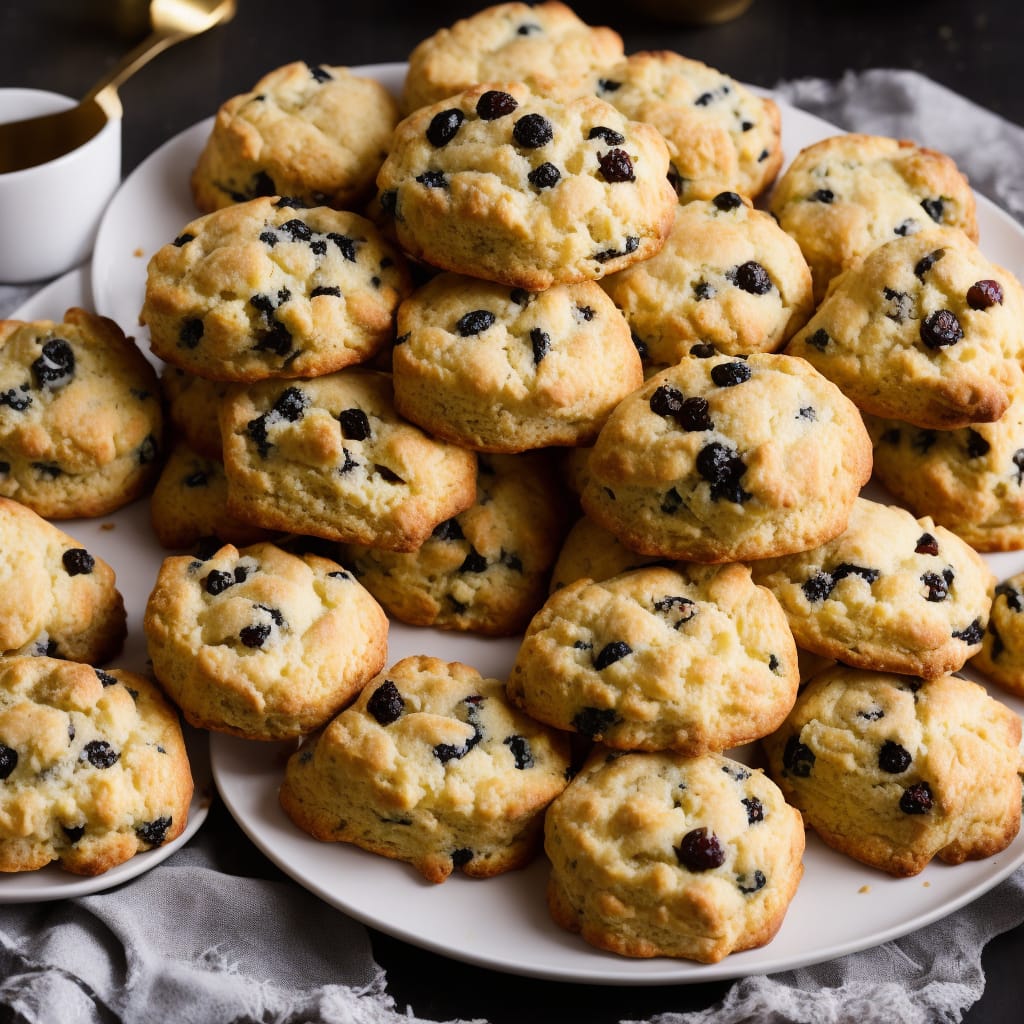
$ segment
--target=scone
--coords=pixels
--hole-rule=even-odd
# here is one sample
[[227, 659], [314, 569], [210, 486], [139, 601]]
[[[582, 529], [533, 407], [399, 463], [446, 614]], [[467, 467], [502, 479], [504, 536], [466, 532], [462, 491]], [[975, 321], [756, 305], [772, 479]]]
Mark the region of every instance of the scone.
[[407, 862], [431, 882], [441, 883], [457, 868], [470, 877], [485, 878], [519, 867], [531, 860], [539, 848], [544, 810], [568, 783], [568, 740], [510, 707], [499, 680], [484, 678], [471, 667], [420, 655], [401, 660], [369, 683], [357, 701], [289, 759], [280, 793], [281, 804], [294, 823], [320, 840], [348, 842], [379, 855]]
[[652, 124], [665, 137], [670, 153], [670, 179], [682, 203], [710, 198], [723, 191], [734, 191], [755, 199], [773, 182], [782, 164], [781, 117], [777, 104], [770, 98], [760, 97], [733, 78], [701, 62], [667, 50], [633, 53], [617, 64], [601, 71], [596, 83], [596, 94], [632, 119]]
[[702, 562], [736, 561], [787, 554], [818, 546], [844, 530], [851, 505], [871, 472], [871, 444], [856, 408], [835, 386], [803, 360], [788, 355], [756, 353], [744, 358], [687, 356], [623, 400], [608, 419], [587, 461], [582, 503], [587, 515], [637, 553]]
[[227, 544], [206, 560], [187, 555], [165, 558], [145, 608], [144, 629], [154, 675], [191, 724], [203, 728], [256, 740], [279, 740], [304, 735], [328, 722], [379, 671], [386, 658], [388, 623], [378, 604], [348, 571], [332, 560], [310, 554], [298, 557], [266, 542], [239, 549]]
[[927, 518], [916, 519], [907, 509], [858, 498], [851, 510], [848, 527], [841, 535], [816, 549], [780, 558], [753, 562], [754, 580], [770, 589], [783, 606], [798, 646], [858, 668], [930, 677], [957, 671], [979, 650], [990, 607], [990, 591], [996, 580], [983, 559], [962, 539]]
[[1024, 614], [1024, 574], [1017, 574], [1002, 581], [995, 587], [989, 620], [980, 649], [971, 660], [972, 666], [1007, 691], [1019, 695], [1024, 695]]
[[1024, 294], [1012, 273], [991, 263], [964, 233], [954, 228], [933, 228], [880, 245], [834, 280], [825, 300], [787, 346], [786, 352], [806, 359], [844, 391], [864, 411], [880, 417], [897, 418], [925, 428], [952, 429], [1000, 419], [1021, 381], [1020, 359], [1024, 350]]
[[98, 875], [142, 852], [175, 839], [185, 827], [194, 785], [178, 718], [151, 682], [136, 674], [120, 670], [104, 671], [82, 664], [41, 657], [5, 657], [0, 664], [0, 872], [33, 871], [57, 860], [66, 871], [81, 875]]
[[556, 284], [599, 278], [653, 255], [662, 247], [678, 202], [668, 179], [668, 148], [652, 126], [631, 121], [601, 99], [585, 96], [564, 101], [532, 91], [523, 83], [490, 81], [416, 111], [399, 125], [388, 157], [376, 179], [382, 205], [393, 214], [398, 239], [405, 251], [433, 266], [536, 292]]
[[227, 478], [222, 462], [198, 454], [182, 441], [173, 446], [150, 498], [150, 517], [156, 539], [162, 547], [172, 549], [187, 549], [197, 545], [215, 543], [214, 551], [225, 543], [243, 546], [270, 539], [274, 533], [241, 520], [227, 511]]
[[565, 510], [561, 490], [545, 452], [516, 455], [489, 455], [478, 458], [477, 499], [469, 509], [439, 525], [417, 551], [401, 553], [354, 545], [341, 546], [341, 559], [392, 617], [410, 624], [499, 636], [520, 633], [545, 599], [549, 574], [565, 527]]
[[570, 446], [592, 442], [615, 404], [643, 383], [643, 368], [625, 319], [595, 282], [556, 286], [536, 294], [455, 274], [441, 274], [416, 291], [398, 310], [398, 337], [393, 354], [394, 399], [398, 412], [433, 435], [474, 450], [509, 453], [559, 445]]
[[978, 239], [975, 199], [968, 182], [949, 156], [905, 140], [853, 133], [828, 138], [807, 147], [796, 156], [774, 187], [769, 207], [783, 228], [797, 240], [812, 271], [816, 301], [822, 300], [830, 280], [856, 258], [893, 239], [908, 236], [938, 224], [962, 229], [973, 241]]
[[923, 429], [899, 420], [865, 416], [865, 422], [874, 444], [874, 472], [877, 479], [895, 496], [918, 515], [928, 515], [980, 551], [988, 552], [1024, 549], [1024, 385], [1014, 389], [1009, 407], [996, 422], [976, 424], [954, 430]]
[[357, 214], [323, 207], [303, 208], [290, 199], [267, 197], [233, 205], [192, 221], [174, 241], [160, 248], [149, 261], [141, 322], [148, 326], [153, 354], [178, 368], [212, 380], [239, 381], [316, 376], [369, 360], [393, 338], [394, 315], [400, 301], [412, 290], [403, 257], [368, 220]]
[[814, 677], [802, 691], [788, 720], [765, 743], [771, 772], [789, 801], [796, 806], [825, 843], [861, 862], [896, 876], [917, 875], [935, 856], [950, 865], [991, 856], [1008, 847], [1019, 830], [1021, 810], [1021, 723], [1017, 715], [988, 695], [982, 686], [952, 674], [924, 681], [907, 677], [837, 666]]
[[353, 74], [348, 68], [294, 61], [263, 76], [251, 90], [231, 98], [220, 107], [190, 180], [197, 207], [204, 213], [262, 196], [290, 196], [310, 205], [350, 210], [369, 195], [399, 116], [397, 102], [383, 85], [371, 78]]
[[480, 82], [500, 79], [531, 82], [541, 91], [582, 91], [591, 72], [615, 63], [623, 56], [623, 39], [610, 28], [586, 25], [566, 4], [549, 0], [536, 4], [513, 2], [490, 6], [441, 29], [419, 43], [410, 54], [402, 95], [402, 109], [406, 114], [460, 92]]
[[778, 350], [808, 319], [813, 309], [810, 273], [795, 241], [781, 230], [771, 217], [734, 192], [726, 190], [707, 200], [691, 201], [678, 209], [670, 236], [661, 251], [651, 259], [603, 279], [601, 285], [621, 310], [643, 348], [645, 366], [656, 371], [675, 364], [696, 345], [710, 345], [719, 351], [733, 355]]
[[16, 501], [0, 497], [0, 655], [20, 654], [43, 655], [98, 665], [119, 653], [126, 634], [126, 613], [112, 567], [71, 537]]
[[691, 759], [677, 754], [608, 754], [599, 749], [562, 795], [553, 802], [545, 821], [545, 850], [552, 864], [546, 899], [554, 921], [599, 948], [631, 957], [668, 956], [714, 964], [733, 952], [765, 945], [776, 935], [802, 876], [805, 836], [799, 813], [786, 804], [777, 786], [761, 772], [717, 754]]
[[583, 578], [599, 581], [660, 561], [657, 557], [640, 555], [627, 548], [609, 531], [595, 523], [586, 516], [582, 516], [571, 527], [559, 551], [551, 576], [550, 588], [552, 592]]
[[286, 386], [273, 381], [234, 390], [220, 411], [225, 464], [228, 480], [228, 511], [246, 521], [267, 528], [399, 551], [415, 551], [439, 524], [470, 507], [476, 496], [476, 455], [434, 438], [398, 416], [394, 409], [390, 375], [354, 369]]
[[229, 386], [227, 382], [210, 380], [166, 364], [161, 371], [160, 382], [165, 402], [169, 424], [177, 437], [183, 440], [193, 450], [207, 459], [218, 460], [222, 459], [222, 444], [219, 425], [218, 410], [226, 395]]
[[146, 491], [158, 471], [163, 425], [158, 383], [154, 370], [134, 344], [113, 321], [73, 307], [66, 312], [62, 322], [0, 320], [0, 495], [16, 499], [48, 519], [100, 517], [127, 504]]
[[528, 626], [507, 684], [510, 699], [536, 719], [624, 750], [673, 750], [692, 756], [726, 749], [764, 737], [781, 723], [793, 705], [799, 680], [796, 651], [784, 612], [769, 591], [753, 584], [748, 567], [735, 564], [724, 566], [646, 567], [602, 581], [579, 580], [553, 593]]

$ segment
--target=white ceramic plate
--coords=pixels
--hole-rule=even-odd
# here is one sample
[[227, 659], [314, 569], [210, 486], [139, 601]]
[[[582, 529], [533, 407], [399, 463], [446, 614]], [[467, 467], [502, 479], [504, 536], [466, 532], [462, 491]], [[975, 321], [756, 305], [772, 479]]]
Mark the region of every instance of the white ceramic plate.
[[[149, 524], [148, 501], [141, 501], [101, 519], [62, 521], [57, 525], [94, 554], [108, 562], [115, 570], [118, 588], [125, 600], [129, 636], [121, 656], [111, 664], [146, 675], [146, 653], [142, 627], [142, 612], [164, 555], [154, 541]], [[185, 734], [195, 786], [186, 828], [177, 839], [158, 848], [143, 852], [99, 876], [79, 877], [52, 865], [40, 870], [0, 876], [0, 904], [63, 899], [95, 893], [123, 883], [156, 866], [185, 844], [196, 833], [207, 816], [212, 792], [208, 737], [202, 732], [185, 727]], [[66, 309], [74, 305], [89, 309], [92, 305], [88, 264], [65, 275], [38, 292], [10, 315], [23, 320], [46, 319], [60, 321]]]
[[[544, 978], [626, 985], [691, 983], [794, 968], [875, 945], [924, 926], [978, 897], [1024, 862], [1024, 833], [1000, 856], [951, 868], [935, 863], [913, 879], [892, 879], [827, 849], [812, 834], [809, 838], [803, 881], [779, 935], [765, 948], [732, 955], [715, 966], [661, 959], [630, 960], [596, 950], [549, 921], [544, 898], [547, 868], [543, 857], [526, 870], [476, 882], [457, 874], [439, 887], [425, 882], [407, 865], [377, 857], [347, 845], [319, 843], [295, 828], [278, 807], [277, 793], [289, 744], [264, 745], [215, 734], [210, 740], [214, 777], [228, 808], [255, 844], [290, 876], [329, 903], [376, 928], [437, 953], [503, 971]], [[210, 127], [207, 120], [175, 137], [138, 167], [112, 202], [100, 231], [92, 268], [97, 310], [129, 326], [136, 322], [143, 298], [146, 260], [196, 216], [187, 181]], [[490, 640], [391, 624], [389, 663], [416, 652], [469, 663], [486, 675], [506, 678], [518, 647], [517, 640]], [[1024, 230], [990, 203], [979, 198], [982, 248], [990, 258], [1024, 277]], [[789, 154], [837, 129], [783, 103], [784, 146]], [[400, 85], [405, 65], [377, 65], [362, 69], [395, 89]], [[990, 558], [1000, 578], [1024, 569], [1024, 552]], [[1024, 703], [1002, 696], [1004, 701], [1023, 714]]]

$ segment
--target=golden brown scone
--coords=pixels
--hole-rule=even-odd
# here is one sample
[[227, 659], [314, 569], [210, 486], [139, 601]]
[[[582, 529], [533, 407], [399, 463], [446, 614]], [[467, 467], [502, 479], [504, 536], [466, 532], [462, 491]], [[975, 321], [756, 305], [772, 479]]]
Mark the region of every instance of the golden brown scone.
[[374, 79], [354, 74], [347, 68], [294, 61], [264, 75], [250, 91], [231, 98], [220, 107], [190, 180], [196, 206], [204, 213], [261, 196], [290, 196], [308, 205], [352, 210], [369, 195], [399, 117], [398, 104], [385, 87]]
[[735, 564], [720, 567], [680, 566], [674, 569], [650, 566], [597, 582], [583, 578], [553, 593], [528, 626], [507, 684], [510, 698], [534, 718], [623, 750], [673, 750], [692, 756], [731, 748], [763, 737], [779, 725], [792, 707], [799, 680], [796, 649], [783, 610], [770, 591], [753, 583], [748, 567]]
[[716, 753], [690, 759], [677, 754], [610, 754], [598, 748], [580, 773], [546, 813], [544, 850], [553, 864], [546, 897], [554, 921], [599, 948], [630, 957], [669, 956], [716, 964], [731, 952], [763, 946], [776, 935], [801, 878], [805, 836], [799, 813], [786, 804], [777, 786], [762, 773]]
[[613, 64], [623, 56], [623, 39], [610, 28], [589, 26], [566, 5], [555, 0], [535, 4], [515, 2], [494, 5], [453, 23], [420, 42], [409, 56], [401, 103], [405, 114], [458, 93], [478, 83], [499, 79], [531, 83], [538, 91], [573, 94], [585, 91], [590, 73]]
[[815, 547], [845, 530], [850, 507], [871, 472], [871, 443], [854, 403], [804, 360], [781, 354], [758, 353], [742, 358], [688, 355], [624, 399], [611, 414], [587, 460], [582, 503], [587, 515], [614, 534], [628, 548], [647, 555], [704, 562], [722, 562], [771, 557]]
[[184, 830], [194, 786], [178, 717], [153, 684], [138, 674], [118, 670], [102, 671], [83, 664], [42, 657], [4, 657], [0, 665], [0, 872], [32, 871], [57, 860], [65, 870], [82, 875], [98, 875], [142, 852], [174, 839]]
[[846, 531], [826, 544], [802, 553], [752, 563], [755, 581], [769, 588], [781, 602], [799, 646], [855, 667], [930, 677], [957, 671], [979, 650], [991, 602], [990, 591], [996, 580], [986, 563], [965, 541], [927, 518], [916, 519], [908, 510], [858, 497], [853, 506]]
[[785, 724], [764, 741], [771, 772], [789, 801], [802, 811], [805, 820], [830, 847], [897, 877], [918, 874], [935, 855], [950, 865], [991, 856], [1008, 847], [1019, 830], [1021, 810], [1021, 723], [1018, 716], [988, 695], [982, 686], [952, 674], [925, 681], [838, 665], [814, 677], [805, 687]]
[[240, 549], [227, 544], [206, 560], [186, 555], [165, 558], [145, 608], [144, 629], [154, 675], [192, 725], [250, 739], [275, 740], [299, 737], [322, 726], [341, 709], [382, 666], [386, 657], [388, 622], [379, 605], [348, 571], [332, 560], [310, 554], [295, 556], [267, 542]]
[[119, 652], [126, 634], [126, 614], [122, 594], [117, 590], [114, 570], [107, 562], [86, 550], [79, 542], [19, 503], [0, 496], [0, 655], [34, 654], [101, 665]]
[[923, 428], [951, 429], [1000, 419], [1021, 384], [1021, 358], [1024, 353], [1024, 291], [1010, 272], [990, 262], [963, 232], [954, 228], [933, 228], [880, 245], [833, 280], [828, 295], [807, 324], [791, 339], [786, 352], [806, 359], [844, 391], [864, 413], [907, 421]]
[[734, 191], [751, 198], [759, 197], [774, 180], [782, 164], [781, 115], [775, 100], [757, 95], [735, 79], [699, 61], [667, 50], [635, 52], [616, 64], [601, 70], [595, 77], [595, 93], [632, 119], [652, 124], [665, 137], [670, 153], [670, 179], [682, 203], [711, 198], [722, 191]]
[[567, 783], [569, 763], [568, 739], [529, 718], [508, 704], [501, 681], [485, 678], [469, 666], [416, 655], [399, 661], [369, 683], [357, 701], [289, 759], [280, 793], [281, 805], [294, 822], [319, 840], [352, 843], [373, 853], [408, 862], [430, 882], [443, 883], [456, 867], [469, 877], [484, 878], [525, 865], [539, 849], [544, 810]]
[[995, 587], [990, 615], [980, 649], [971, 660], [971, 665], [1005, 690], [1019, 696], [1024, 696], [1024, 609], [1024, 574], [1018, 573], [998, 583]]
[[0, 495], [14, 498], [48, 519], [102, 516], [131, 502], [148, 488], [158, 472], [163, 428], [159, 388], [155, 372], [136, 346], [113, 321], [76, 307], [65, 312], [63, 322], [0, 320]]
[[433, 266], [536, 292], [563, 283], [595, 279], [650, 257], [662, 247], [678, 202], [667, 178], [669, 153], [660, 134], [652, 126], [630, 120], [604, 101], [587, 95], [563, 101], [531, 90], [522, 83], [491, 80], [414, 112], [397, 127], [390, 153], [376, 179], [383, 207], [393, 214], [398, 241], [409, 254]]
[[917, 145], [911, 141], [854, 133], [827, 138], [805, 148], [794, 158], [773, 189], [770, 208], [782, 227], [797, 240], [812, 271], [815, 301], [821, 301], [831, 279], [856, 258], [897, 237], [906, 237], [937, 224], [959, 228], [977, 242], [976, 201], [967, 180], [948, 155]]

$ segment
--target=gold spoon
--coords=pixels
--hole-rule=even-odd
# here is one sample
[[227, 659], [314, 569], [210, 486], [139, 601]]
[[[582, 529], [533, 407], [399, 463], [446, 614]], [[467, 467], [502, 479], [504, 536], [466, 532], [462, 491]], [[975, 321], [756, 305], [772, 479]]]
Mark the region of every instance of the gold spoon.
[[200, 34], [232, 18], [236, 10], [236, 0], [150, 0], [151, 33], [94, 86], [78, 105], [59, 112], [0, 125], [0, 174], [21, 170], [50, 161], [81, 146], [99, 132], [108, 120], [122, 116], [122, 107], [117, 92], [119, 86], [153, 57], [175, 43]]

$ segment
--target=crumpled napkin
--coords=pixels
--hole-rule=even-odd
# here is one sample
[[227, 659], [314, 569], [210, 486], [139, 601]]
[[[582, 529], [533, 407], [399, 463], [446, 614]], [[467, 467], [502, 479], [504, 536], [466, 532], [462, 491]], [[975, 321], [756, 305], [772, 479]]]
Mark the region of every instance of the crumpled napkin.
[[[202, 831], [191, 844], [148, 873], [109, 892], [57, 903], [0, 906], [0, 1003], [27, 1024], [151, 1024], [155, 1020], [210, 1024], [239, 1020], [365, 1024], [421, 1024], [413, 1012], [399, 1013], [387, 991], [386, 976], [373, 959], [366, 929], [293, 884], [237, 877], [218, 871]], [[1024, 872], [1023, 868], [986, 895], [951, 916], [899, 940], [820, 965], [736, 981], [723, 1000], [705, 1011], [659, 1014], [649, 1024], [801, 1024], [929, 1024], [934, 1021], [955, 1022], [984, 992], [981, 950], [995, 936], [1024, 923]], [[848, 73], [839, 81], [805, 80], [780, 83], [775, 90], [787, 100], [845, 129], [908, 138], [951, 154], [976, 188], [1024, 221], [1024, 130], [916, 73], [897, 69]], [[32, 289], [0, 286], [0, 316], [9, 313]]]

